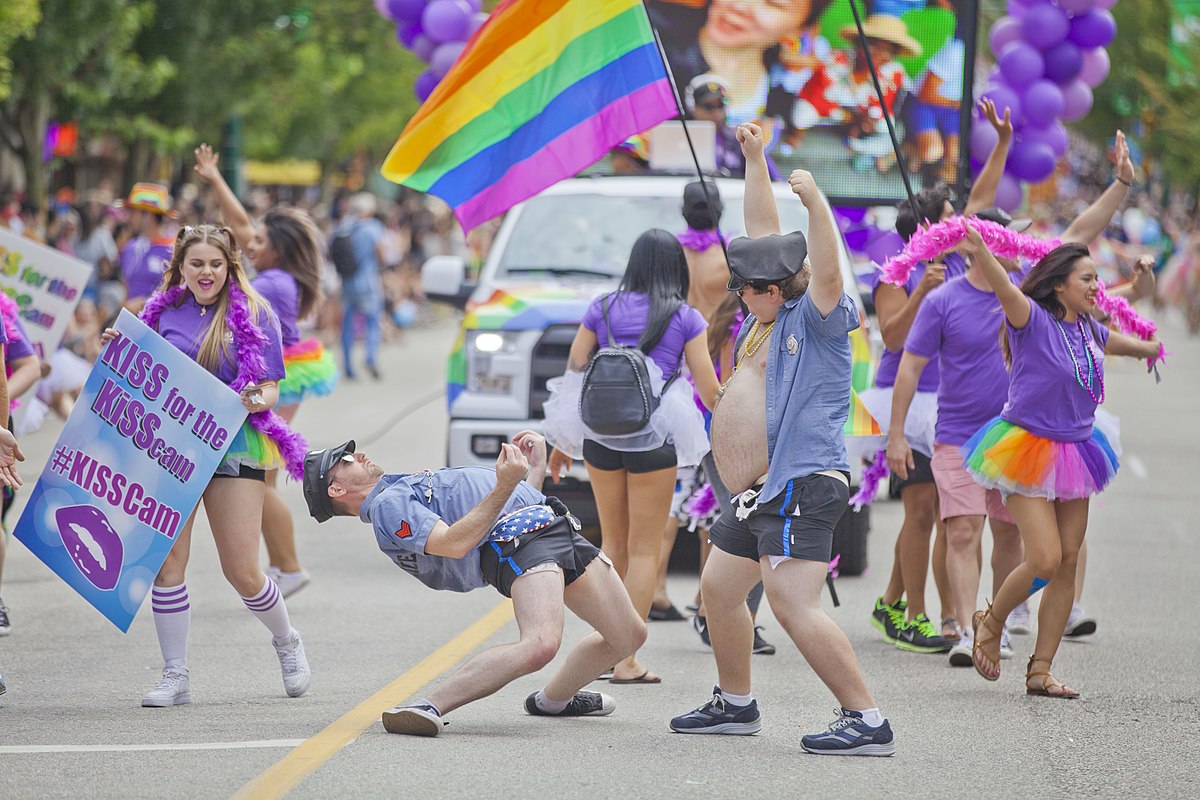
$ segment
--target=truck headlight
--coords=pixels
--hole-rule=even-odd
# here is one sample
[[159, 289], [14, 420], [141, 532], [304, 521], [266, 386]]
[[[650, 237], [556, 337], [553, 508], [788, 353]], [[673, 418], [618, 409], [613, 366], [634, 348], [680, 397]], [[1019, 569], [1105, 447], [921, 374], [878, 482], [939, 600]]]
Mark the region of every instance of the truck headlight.
[[517, 334], [509, 331], [471, 331], [466, 338], [467, 372], [467, 391], [489, 394], [510, 394], [512, 387], [512, 376], [496, 369], [496, 360], [493, 356], [515, 353], [517, 346]]

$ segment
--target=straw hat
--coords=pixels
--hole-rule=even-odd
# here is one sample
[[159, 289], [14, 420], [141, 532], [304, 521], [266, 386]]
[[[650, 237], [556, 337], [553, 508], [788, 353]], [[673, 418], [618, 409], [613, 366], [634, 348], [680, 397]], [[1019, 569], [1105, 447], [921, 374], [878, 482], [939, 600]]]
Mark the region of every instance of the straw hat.
[[139, 182], [133, 186], [127, 199], [123, 201], [117, 201], [114, 205], [131, 209], [137, 209], [165, 216], [174, 216], [170, 207], [171, 203], [168, 188], [160, 184], [145, 182]]
[[[900, 18], [882, 14], [870, 14], [862, 26], [867, 39], [876, 39], [892, 43], [900, 47], [908, 56], [920, 56], [922, 52], [922, 47], [919, 42], [908, 34], [906, 25]], [[839, 31], [841, 37], [851, 43], [857, 41], [858, 33], [856, 25], [851, 24], [842, 27]]]

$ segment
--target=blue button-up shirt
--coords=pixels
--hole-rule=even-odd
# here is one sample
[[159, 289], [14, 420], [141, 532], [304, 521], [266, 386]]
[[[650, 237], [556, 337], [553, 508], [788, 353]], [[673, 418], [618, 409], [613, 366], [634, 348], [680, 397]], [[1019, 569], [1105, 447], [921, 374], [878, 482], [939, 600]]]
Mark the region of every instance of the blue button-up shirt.
[[[860, 318], [852, 298], [844, 292], [837, 307], [824, 319], [806, 292], [780, 306], [771, 335], [766, 368], [766, 414], [768, 457], [768, 477], [759, 497], [765, 502], [784, 491], [788, 481], [826, 470], [849, 471], [843, 428], [848, 418], [851, 384], [851, 354], [848, 333], [860, 327]], [[743, 337], [751, 328], [755, 319], [751, 316], [742, 327]]]

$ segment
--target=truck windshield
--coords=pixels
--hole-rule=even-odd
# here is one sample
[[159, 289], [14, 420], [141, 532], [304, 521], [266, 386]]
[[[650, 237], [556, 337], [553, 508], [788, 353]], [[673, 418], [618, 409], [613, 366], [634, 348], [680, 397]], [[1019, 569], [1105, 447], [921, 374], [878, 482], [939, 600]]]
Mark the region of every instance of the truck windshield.
[[[650, 228], [662, 228], [672, 232], [682, 232], [685, 227], [680, 211], [680, 198], [675, 196], [609, 196], [596, 194], [540, 196], [527, 202], [512, 230], [497, 270], [497, 277], [534, 274], [617, 277], [624, 273], [630, 251], [637, 237]], [[722, 229], [729, 238], [744, 234], [742, 197], [726, 198]], [[804, 230], [807, 226], [807, 213], [798, 201], [780, 204], [781, 229], [785, 231]]]

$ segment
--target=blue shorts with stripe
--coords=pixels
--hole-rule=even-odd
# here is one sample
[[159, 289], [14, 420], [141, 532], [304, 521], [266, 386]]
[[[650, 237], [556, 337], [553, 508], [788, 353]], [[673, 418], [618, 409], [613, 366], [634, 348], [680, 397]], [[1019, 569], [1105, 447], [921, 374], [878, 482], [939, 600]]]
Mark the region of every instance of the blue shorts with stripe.
[[[745, 519], [738, 519], [736, 514], [723, 514], [710, 530], [709, 540], [713, 546], [727, 553], [757, 561], [766, 556], [781, 556], [828, 563], [831, 556], [834, 529], [848, 505], [849, 491], [847, 484], [829, 475], [813, 474], [788, 481], [782, 493], [751, 508]], [[754, 505], [741, 500], [742, 496], [733, 496], [734, 511]], [[762, 486], [755, 486], [750, 491], [760, 490]]]

